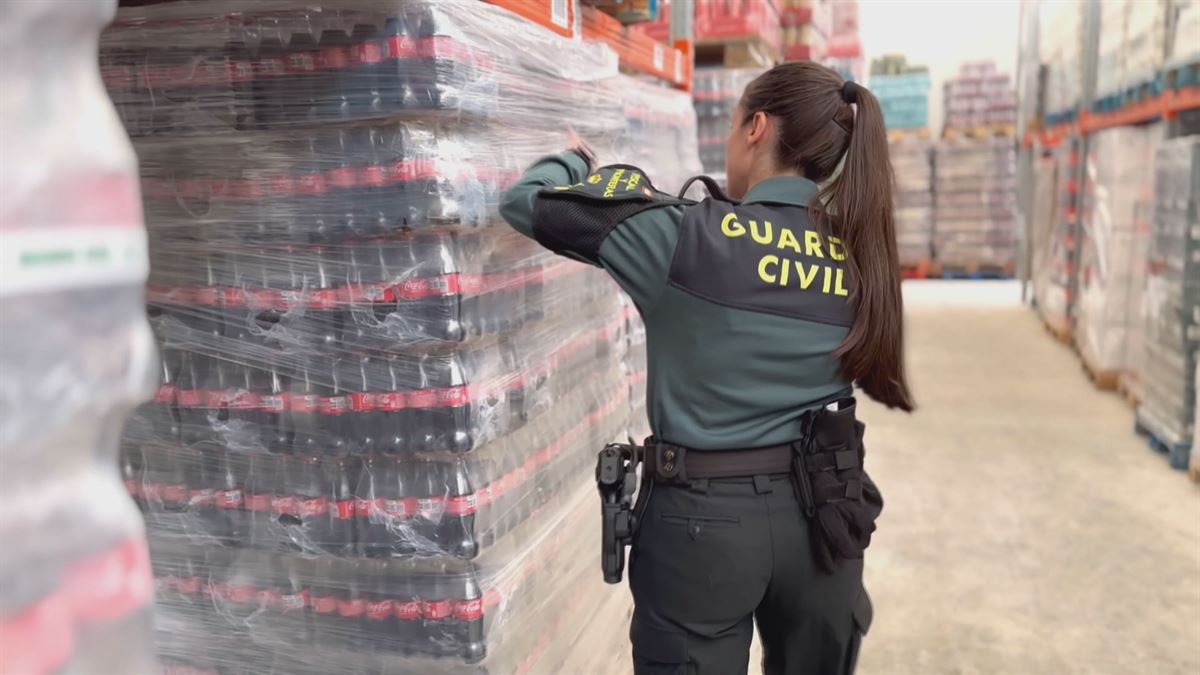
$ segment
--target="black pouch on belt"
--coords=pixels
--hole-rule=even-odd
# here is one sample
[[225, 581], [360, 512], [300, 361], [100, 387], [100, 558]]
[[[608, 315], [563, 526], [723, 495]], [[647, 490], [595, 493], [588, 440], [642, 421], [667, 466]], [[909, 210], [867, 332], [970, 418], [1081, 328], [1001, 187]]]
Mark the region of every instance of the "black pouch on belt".
[[836, 411], [821, 409], [807, 413], [805, 438], [795, 446], [794, 476], [802, 503], [809, 518], [813, 549], [819, 566], [829, 572], [833, 571], [838, 559], [862, 558], [883, 507], [882, 496], [865, 471], [863, 465], [864, 454], [863, 437], [865, 426], [855, 418], [856, 405], [853, 399], [842, 399]]

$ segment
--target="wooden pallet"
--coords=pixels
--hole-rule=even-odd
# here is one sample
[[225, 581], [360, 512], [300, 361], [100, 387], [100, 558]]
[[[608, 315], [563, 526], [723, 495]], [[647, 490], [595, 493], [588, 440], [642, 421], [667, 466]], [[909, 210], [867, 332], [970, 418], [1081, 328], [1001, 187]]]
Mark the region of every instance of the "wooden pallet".
[[962, 128], [949, 127], [943, 130], [942, 138], [949, 140], [953, 140], [959, 138], [973, 138], [977, 139], [988, 138], [999, 136], [1004, 137], [1011, 137], [1015, 135], [1015, 126], [1012, 124], [993, 124], [981, 126]]
[[913, 279], [923, 279], [936, 278], [935, 275], [937, 268], [936, 264], [930, 259], [925, 259], [914, 263], [901, 263], [900, 274], [902, 280]]
[[1136, 410], [1140, 403], [1139, 397], [1132, 387], [1127, 377], [1123, 374], [1118, 377], [1117, 390], [1130, 408]]
[[1193, 482], [1200, 483], [1200, 466], [1191, 465], [1188, 469], [1188, 473], [1190, 478]]
[[1043, 318], [1043, 326], [1046, 331], [1060, 343], [1069, 346], [1074, 344], [1069, 330], [1065, 328], [1060, 328], [1052, 325]]
[[1101, 369], [1089, 360], [1082, 349], [1076, 348], [1080, 356], [1081, 366], [1096, 388], [1105, 391], [1117, 391], [1119, 380], [1119, 371]]
[[927, 140], [931, 138], [931, 134], [929, 128], [919, 128], [915, 129], [890, 129], [887, 131], [888, 141], [891, 143], [903, 142], [910, 139], [916, 139]]

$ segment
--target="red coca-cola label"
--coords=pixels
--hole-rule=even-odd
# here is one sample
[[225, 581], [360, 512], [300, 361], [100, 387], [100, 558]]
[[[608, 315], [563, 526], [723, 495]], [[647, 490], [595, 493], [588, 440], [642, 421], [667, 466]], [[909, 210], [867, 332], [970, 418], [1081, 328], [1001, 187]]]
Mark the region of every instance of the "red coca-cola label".
[[142, 497], [144, 494], [144, 490], [140, 481], [131, 479], [124, 481], [125, 488], [130, 495], [134, 497]]
[[239, 307], [246, 306], [248, 298], [245, 289], [239, 288], [224, 288], [222, 291], [222, 303], [227, 307]]
[[354, 46], [351, 56], [352, 62], [356, 65], [371, 65], [381, 63], [384, 57], [384, 46], [378, 42], [369, 41]]
[[154, 398], [154, 402], [159, 403], [170, 403], [175, 402], [179, 391], [178, 386], [171, 384], [162, 384], [157, 388]]
[[344, 618], [358, 618], [363, 616], [366, 611], [366, 601], [362, 599], [351, 599], [347, 600], [338, 600], [338, 615]]
[[470, 392], [468, 386], [459, 386], [457, 387], [445, 388], [434, 390], [436, 394], [436, 403], [437, 407], [461, 407], [470, 404]]
[[311, 605], [315, 613], [320, 614], [332, 614], [338, 611], [338, 600], [336, 596], [321, 596], [311, 598]]
[[286, 593], [281, 596], [280, 607], [284, 613], [289, 612], [302, 611], [310, 605], [310, 599], [308, 591], [299, 591], [299, 592], [288, 594]]
[[469, 61], [472, 53], [467, 46], [448, 36], [434, 36], [421, 39], [418, 46], [418, 57], [423, 58], [442, 58], [460, 61]]
[[395, 611], [397, 618], [403, 621], [413, 621], [418, 620], [422, 617], [423, 604], [420, 600], [413, 599], [405, 601], [394, 601]]
[[179, 484], [164, 484], [159, 486], [156, 492], [162, 502], [174, 504], [182, 504], [187, 503], [187, 490], [185, 485]]
[[281, 75], [287, 73], [287, 65], [283, 59], [279, 58], [261, 58], [254, 61], [253, 65], [256, 76], [261, 77], [268, 77]]
[[393, 616], [395, 609], [393, 601], [389, 599], [387, 600], [371, 600], [366, 602], [366, 613], [367, 617], [373, 620], [385, 620]]
[[356, 173], [354, 168], [348, 167], [340, 167], [329, 170], [325, 173], [327, 185], [337, 188], [346, 189], [355, 187], [356, 183]]
[[257, 200], [261, 199], [265, 196], [266, 192], [265, 188], [260, 181], [251, 179], [237, 181], [231, 181], [229, 185], [229, 195], [235, 198], [251, 200]]
[[292, 411], [303, 414], [313, 414], [319, 409], [320, 397], [316, 395], [308, 394], [291, 394], [289, 397], [289, 406]]
[[242, 391], [235, 394], [229, 404], [229, 408], [237, 410], [255, 410], [259, 408], [261, 404], [261, 399], [257, 393], [246, 391]]
[[310, 73], [315, 71], [316, 67], [316, 60], [311, 53], [302, 52], [289, 55], [287, 61], [287, 71], [293, 73]]
[[251, 61], [243, 60], [231, 60], [228, 64], [228, 77], [234, 82], [245, 82], [253, 80], [255, 76], [255, 69], [254, 65]]
[[487, 507], [491, 502], [493, 498], [490, 484], [477, 491], [475, 495], [476, 497], [476, 506], [477, 510], [481, 510]]
[[290, 195], [296, 190], [295, 185], [295, 181], [291, 176], [283, 175], [274, 175], [269, 178], [268, 183], [270, 193], [274, 196], [285, 196]]
[[481, 598], [467, 600], [461, 600], [454, 603], [453, 614], [454, 619], [460, 621], [468, 621], [482, 618], [483, 614], [483, 602]]
[[356, 509], [354, 500], [344, 500], [329, 504], [330, 517], [341, 520], [347, 520], [355, 517]]
[[256, 590], [253, 586], [247, 585], [236, 585], [230, 584], [226, 590], [226, 596], [229, 601], [234, 603], [243, 604], [252, 602], [256, 597]]
[[375, 409], [375, 394], [368, 392], [357, 392], [349, 395], [349, 401], [350, 411], [358, 413], [361, 412], [369, 412]]
[[327, 497], [319, 497], [318, 498], [300, 499], [298, 505], [299, 515], [303, 517], [315, 517], [325, 515], [328, 511], [329, 506]]
[[204, 398], [202, 405], [206, 407], [215, 409], [225, 407], [232, 401], [236, 393], [232, 390], [220, 389], [218, 390], [208, 390], [203, 392]]
[[320, 414], [337, 416], [349, 412], [352, 407], [348, 396], [334, 396], [330, 397], [321, 397], [319, 406]]
[[418, 409], [427, 409], [435, 407], [437, 403], [437, 395], [436, 390], [428, 389], [412, 391], [407, 394], [409, 408]]
[[417, 511], [423, 517], [427, 519], [434, 520], [439, 519], [445, 509], [445, 500], [441, 497], [430, 497], [426, 498], [417, 498]]
[[375, 500], [361, 498], [354, 500], [354, 508], [356, 516], [362, 518], [370, 518], [377, 513], [373, 507]]
[[242, 294], [246, 305], [254, 309], [275, 309], [284, 307], [283, 292], [278, 289], [243, 289]]
[[273, 496], [269, 494], [252, 494], [244, 496], [245, 510], [253, 512], [267, 512], [271, 510]]
[[478, 502], [475, 494], [461, 496], [451, 497], [446, 500], [446, 505], [445, 509], [447, 514], [453, 516], [462, 516], [475, 513], [478, 507]]
[[295, 516], [299, 515], [299, 505], [298, 501], [295, 497], [285, 496], [272, 498], [272, 512], [278, 515], [290, 515]]
[[409, 402], [407, 396], [402, 392], [383, 392], [374, 394], [375, 402], [375, 409], [386, 412], [394, 412], [402, 410], [409, 406]]
[[227, 509], [239, 509], [242, 505], [242, 494], [241, 490], [233, 489], [235, 490], [226, 490], [218, 491], [215, 495], [215, 503], [218, 508]]
[[273, 588], [261, 589], [257, 592], [256, 599], [261, 606], [271, 609], [277, 609], [281, 607], [283, 597], [280, 590]]
[[287, 408], [289, 398], [285, 395], [279, 394], [274, 394], [261, 396], [260, 401], [261, 409], [267, 412], [278, 413], [284, 412]]
[[433, 294], [433, 286], [431, 278], [412, 278], [403, 280], [400, 284], [399, 288], [401, 300], [419, 300], [428, 297]]
[[326, 190], [327, 186], [323, 175], [316, 173], [309, 173], [301, 176], [294, 182], [294, 188], [298, 194], [310, 196], [323, 194]]
[[178, 579], [175, 586], [179, 593], [186, 595], [200, 595], [202, 584], [200, 577], [194, 576], [190, 577], [183, 577]]
[[339, 289], [323, 289], [310, 292], [307, 304], [310, 308], [317, 310], [331, 309], [337, 306], [342, 299], [344, 293]]
[[318, 52], [315, 61], [315, 65], [319, 68], [325, 70], [337, 70], [347, 68], [350, 64], [350, 55], [346, 49], [340, 48], [329, 48]]
[[487, 284], [487, 278], [483, 275], [476, 275], [460, 274], [458, 277], [458, 287], [462, 296], [474, 296], [482, 294]]
[[448, 599], [443, 599], [439, 600], [435, 600], [423, 601], [421, 611], [422, 617], [427, 620], [437, 621], [446, 619], [452, 617], [454, 606], [454, 602]]
[[225, 599], [227, 594], [228, 588], [227, 584], [216, 582], [212, 582], [211, 579], [209, 583], [201, 588], [201, 592], [204, 597], [208, 598]]
[[178, 402], [181, 407], [188, 408], [192, 408], [201, 407], [205, 397], [203, 390], [189, 389], [183, 389], [178, 391]]
[[382, 187], [386, 185], [388, 181], [387, 173], [384, 166], [376, 164], [371, 164], [359, 168], [357, 172], [359, 185], [366, 187]]
[[418, 54], [418, 45], [416, 41], [407, 36], [392, 36], [387, 41], [387, 57], [394, 59], [407, 59], [416, 57]]
[[187, 496], [187, 500], [188, 506], [197, 507], [209, 507], [216, 502], [217, 495], [215, 490], [206, 488], [201, 490], [192, 490]]

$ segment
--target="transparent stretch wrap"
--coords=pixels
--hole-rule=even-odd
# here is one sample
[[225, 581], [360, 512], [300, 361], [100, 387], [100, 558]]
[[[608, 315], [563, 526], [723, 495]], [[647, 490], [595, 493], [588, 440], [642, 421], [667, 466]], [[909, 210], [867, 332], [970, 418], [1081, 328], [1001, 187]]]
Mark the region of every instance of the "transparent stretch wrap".
[[1150, 200], [1154, 177], [1146, 169], [1153, 164], [1152, 137], [1163, 134], [1160, 126], [1115, 128], [1097, 133], [1089, 140], [1085, 182], [1079, 297], [1077, 308], [1076, 339], [1083, 357], [1094, 369], [1117, 374], [1135, 365], [1125, 361], [1130, 354], [1130, 334], [1141, 321], [1140, 308], [1131, 302], [1140, 296], [1144, 283], [1150, 219]]
[[135, 157], [97, 75], [96, 46], [102, 29], [116, 11], [116, 1], [66, 3], [34, 0], [0, 5], [0, 148], [0, 318], [0, 512], [0, 672], [27, 675], [62, 673], [148, 673], [156, 671], [151, 640], [151, 575], [143, 524], [113, 470], [118, 453], [117, 436], [124, 415], [153, 392], [154, 345], [145, 317], [141, 291], [147, 272], [144, 230], [138, 200]]
[[605, 607], [615, 622], [628, 615], [628, 597], [603, 589], [594, 548], [599, 533], [591, 468], [600, 446], [627, 435], [646, 369], [630, 333], [641, 327], [602, 271], [552, 256], [505, 225], [496, 213], [502, 193], [532, 161], [565, 147], [570, 131], [582, 135], [604, 160], [640, 164], [661, 188], [673, 190], [700, 168], [690, 96], [621, 75], [608, 48], [560, 37], [477, 0], [337, 2], [174, 3], [124, 11], [103, 41], [104, 75], [139, 151], [152, 264], [145, 299], [162, 355], [157, 393], [124, 427], [120, 468], [127, 488], [147, 517], [158, 592], [158, 651], [169, 673], [332, 673], [585, 672], [604, 653], [625, 654], [620, 636], [579, 647], [589, 610]]
[[1200, 301], [1200, 201], [1200, 140], [1194, 137], [1185, 137], [1162, 142], [1155, 161], [1154, 207], [1144, 300], [1146, 332], [1142, 403], [1137, 412], [1138, 421], [1164, 444], [1188, 444], [1193, 434], [1196, 392], [1194, 380], [1195, 354], [1200, 341], [1199, 313]]
[[754, 68], [700, 68], [695, 71], [693, 91], [698, 128], [700, 159], [705, 173], [724, 183], [725, 161], [725, 144], [733, 124], [733, 113], [746, 86], [765, 70]]
[[895, 223], [901, 265], [914, 265], [932, 257], [934, 218], [932, 143], [927, 139], [914, 136], [902, 136], [889, 141], [889, 155], [896, 175], [895, 192]]
[[1032, 276], [1038, 309], [1044, 321], [1061, 335], [1069, 335], [1072, 326], [1071, 307], [1073, 303], [1071, 285], [1075, 267], [1072, 261], [1076, 238], [1072, 234], [1077, 216], [1076, 210], [1078, 154], [1075, 141], [1068, 139], [1052, 151], [1037, 159], [1034, 168], [1035, 194], [1031, 230], [1033, 249]]
[[934, 244], [935, 256], [941, 264], [951, 266], [968, 266], [973, 265], [1006, 266], [1013, 261], [1016, 223], [1016, 195], [1015, 158], [1012, 138], [1003, 137], [943, 139], [937, 143], [935, 154], [935, 227]]

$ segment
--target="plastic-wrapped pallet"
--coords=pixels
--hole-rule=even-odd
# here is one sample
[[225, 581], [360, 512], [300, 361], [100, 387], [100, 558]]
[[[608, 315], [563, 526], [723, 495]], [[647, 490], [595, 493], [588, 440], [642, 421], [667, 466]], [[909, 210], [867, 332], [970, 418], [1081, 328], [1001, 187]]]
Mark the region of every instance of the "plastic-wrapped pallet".
[[901, 265], [915, 265], [932, 258], [934, 217], [932, 184], [933, 180], [932, 153], [932, 144], [930, 140], [913, 136], [906, 136], [889, 141], [889, 155], [896, 174], [895, 197], [895, 224]]
[[1099, 3], [1100, 15], [1100, 26], [1097, 56], [1096, 93], [1098, 98], [1122, 93], [1125, 86], [1126, 32], [1130, 8], [1131, 3], [1126, 0], [1111, 0]]
[[934, 246], [935, 259], [945, 267], [972, 270], [1004, 271], [1010, 267], [1014, 256], [1016, 218], [1015, 163], [1013, 140], [1005, 137], [943, 139], [936, 144], [934, 168], [935, 223]]
[[[158, 648], [167, 667], [188, 672], [581, 672], [570, 650], [591, 604], [613, 603], [600, 594], [595, 557], [580, 555], [597, 537], [590, 469], [597, 447], [627, 433], [630, 412], [626, 328], [614, 285], [596, 270], [551, 256], [501, 223], [496, 207], [501, 191], [533, 160], [565, 145], [566, 119], [608, 159], [627, 159], [622, 146], [674, 124], [680, 95], [644, 90], [618, 75], [610, 50], [563, 38], [475, 0], [331, 2], [173, 3], [124, 12], [104, 42], [105, 77], [138, 141], [151, 242], [150, 314], [164, 353], [158, 395], [131, 418], [122, 438], [122, 472], [149, 525], [158, 590]], [[677, 176], [688, 171], [659, 156], [657, 169]], [[610, 652], [603, 641], [581, 653]]]
[[1016, 121], [1016, 100], [1010, 76], [997, 70], [993, 62], [963, 64], [958, 75], [945, 81], [943, 101], [945, 107], [944, 130], [962, 130], [971, 131], [986, 127], [989, 133], [1004, 132], [1011, 135]]
[[1075, 246], [1074, 231], [1076, 219], [1078, 153], [1075, 140], [1066, 140], [1048, 156], [1039, 159], [1035, 167], [1035, 200], [1031, 231], [1033, 246], [1032, 272], [1038, 309], [1045, 323], [1064, 339], [1070, 335], [1072, 320], [1070, 313], [1073, 304], [1072, 281], [1074, 274], [1073, 254]]
[[147, 272], [146, 239], [139, 207], [135, 157], [97, 75], [96, 46], [101, 30], [117, 9], [115, 0], [74, 3], [32, 0], [0, 6], [0, 145], [5, 149], [0, 169], [0, 307], [4, 325], [0, 349], [0, 549], [0, 672], [40, 675], [55, 673], [148, 673], [157, 671], [152, 649], [150, 568], [142, 522], [112, 471], [118, 452], [115, 432], [130, 409], [153, 393], [154, 347], [141, 300]]
[[764, 71], [757, 68], [698, 68], [694, 74], [693, 96], [697, 118], [700, 157], [704, 173], [723, 182], [725, 169], [725, 144], [731, 129], [734, 111], [746, 86]]
[[930, 84], [930, 77], [927, 67], [908, 64], [903, 55], [888, 55], [872, 61], [869, 88], [879, 101], [888, 130], [922, 130], [928, 128], [928, 104]]
[[1128, 6], [1124, 34], [1124, 43], [1122, 49], [1124, 87], [1148, 87], [1147, 95], [1155, 93], [1159, 72], [1163, 66], [1167, 50], [1169, 0], [1126, 0]]
[[1134, 227], [1130, 244], [1129, 256], [1134, 263], [1129, 272], [1129, 287], [1127, 306], [1126, 348], [1119, 380], [1122, 389], [1137, 402], [1143, 397], [1143, 372], [1145, 367], [1147, 319], [1145, 297], [1152, 224], [1154, 209], [1154, 173], [1151, 169], [1155, 163], [1158, 149], [1163, 141], [1163, 125], [1156, 124], [1146, 128], [1146, 149], [1141, 154], [1143, 163], [1126, 167], [1132, 180], [1138, 187], [1133, 205]]
[[[1041, 19], [1039, 35], [1047, 37], [1038, 41], [1041, 47], [1041, 62], [1047, 65], [1045, 109], [1049, 115], [1069, 114], [1080, 104], [1083, 94], [1083, 55], [1085, 34], [1084, 21], [1088, 3], [1065, 2], [1047, 2], [1038, 4]], [[1051, 119], [1050, 123], [1062, 120]]]
[[1186, 448], [1192, 440], [1196, 394], [1194, 379], [1195, 355], [1200, 340], [1200, 226], [1200, 138], [1186, 137], [1163, 142], [1158, 151], [1155, 166], [1154, 209], [1144, 304], [1146, 311], [1145, 363], [1143, 377], [1144, 395], [1137, 414], [1138, 424], [1171, 453], [1171, 463], [1180, 469], [1187, 460]]
[[1133, 326], [1142, 323], [1131, 300], [1141, 295], [1147, 252], [1150, 214], [1148, 196], [1153, 188], [1152, 177], [1145, 169], [1153, 164], [1152, 137], [1163, 132], [1155, 127], [1121, 127], [1098, 132], [1089, 138], [1084, 200], [1079, 292], [1075, 338], [1084, 359], [1095, 375], [1110, 374], [1113, 378], [1132, 365], [1125, 360], [1130, 355], [1129, 334]]

